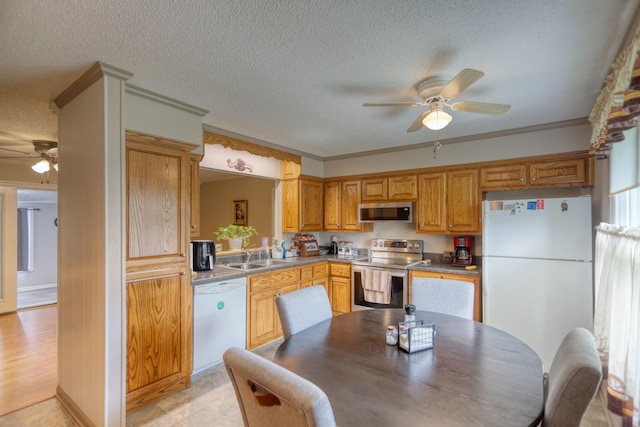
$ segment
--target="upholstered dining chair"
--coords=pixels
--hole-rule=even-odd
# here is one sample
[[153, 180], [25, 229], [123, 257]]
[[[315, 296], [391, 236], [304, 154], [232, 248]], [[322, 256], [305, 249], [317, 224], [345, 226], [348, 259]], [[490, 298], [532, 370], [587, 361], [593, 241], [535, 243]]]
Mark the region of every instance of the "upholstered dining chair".
[[232, 347], [223, 354], [224, 365], [233, 385], [245, 427], [301, 427], [305, 426], [314, 427], [336, 427], [332, 408], [326, 394], [317, 386], [292, 372], [246, 350]]
[[553, 359], [545, 384], [547, 394], [542, 425], [544, 427], [579, 427], [581, 419], [598, 389], [602, 378], [602, 369], [592, 334], [585, 328], [576, 328], [569, 332], [564, 338]]
[[462, 281], [425, 278], [413, 278], [411, 285], [411, 304], [415, 305], [417, 310], [430, 311], [457, 316], [469, 319], [473, 319], [474, 311], [474, 283]]
[[332, 312], [330, 302], [325, 288], [321, 285], [314, 285], [289, 293], [280, 295], [276, 297], [276, 304], [285, 339], [294, 334], [332, 317]]

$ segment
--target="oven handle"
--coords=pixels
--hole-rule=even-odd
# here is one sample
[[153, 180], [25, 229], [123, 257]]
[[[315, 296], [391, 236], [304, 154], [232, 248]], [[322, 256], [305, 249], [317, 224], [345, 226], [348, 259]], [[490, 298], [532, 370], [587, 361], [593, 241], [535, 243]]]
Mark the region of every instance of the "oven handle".
[[376, 270], [381, 271], [390, 271], [392, 276], [395, 277], [405, 277], [406, 275], [407, 270], [402, 270], [385, 268], [381, 267], [370, 266], [354, 265], [352, 271], [354, 273], [358, 272], [361, 273], [366, 269]]

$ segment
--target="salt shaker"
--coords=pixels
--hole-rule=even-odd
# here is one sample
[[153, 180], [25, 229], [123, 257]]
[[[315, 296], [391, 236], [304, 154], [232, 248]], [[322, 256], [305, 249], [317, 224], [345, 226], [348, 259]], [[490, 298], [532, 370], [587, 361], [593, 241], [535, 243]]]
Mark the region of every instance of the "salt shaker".
[[408, 304], [404, 306], [405, 312], [404, 322], [415, 321], [415, 317], [414, 313], [416, 309], [415, 305], [411, 304]]
[[398, 339], [398, 332], [396, 327], [392, 325], [387, 326], [386, 337], [386, 344], [389, 345], [393, 346], [397, 345]]

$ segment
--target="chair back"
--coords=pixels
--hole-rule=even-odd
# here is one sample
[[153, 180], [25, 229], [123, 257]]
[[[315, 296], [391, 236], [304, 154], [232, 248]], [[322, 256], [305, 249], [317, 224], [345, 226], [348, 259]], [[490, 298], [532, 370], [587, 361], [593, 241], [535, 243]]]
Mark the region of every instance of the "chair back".
[[429, 311], [452, 315], [469, 319], [473, 319], [474, 311], [474, 295], [475, 289], [473, 283], [464, 281], [429, 278], [414, 278], [411, 283], [411, 303], [415, 305], [417, 310]]
[[548, 383], [543, 422], [543, 427], [578, 427], [583, 416], [599, 387], [602, 377], [602, 370], [592, 333], [583, 328], [575, 328], [567, 334], [560, 345], [553, 359], [548, 376]]
[[330, 302], [326, 291], [324, 287], [320, 285], [316, 285], [285, 294], [280, 295], [276, 297], [276, 304], [285, 339], [294, 334], [332, 317], [332, 312]]
[[248, 351], [232, 347], [223, 354], [224, 365], [233, 385], [245, 427], [335, 427], [335, 420], [330, 403], [325, 393], [315, 385], [290, 371]]

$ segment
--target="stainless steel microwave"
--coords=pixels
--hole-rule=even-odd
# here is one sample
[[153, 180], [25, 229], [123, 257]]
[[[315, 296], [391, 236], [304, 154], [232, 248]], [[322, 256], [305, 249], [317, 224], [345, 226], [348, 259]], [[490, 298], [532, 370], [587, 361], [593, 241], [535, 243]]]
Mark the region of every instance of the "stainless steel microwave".
[[413, 222], [413, 204], [410, 202], [398, 202], [396, 203], [367, 203], [359, 205], [359, 221], [364, 223], [379, 222]]

